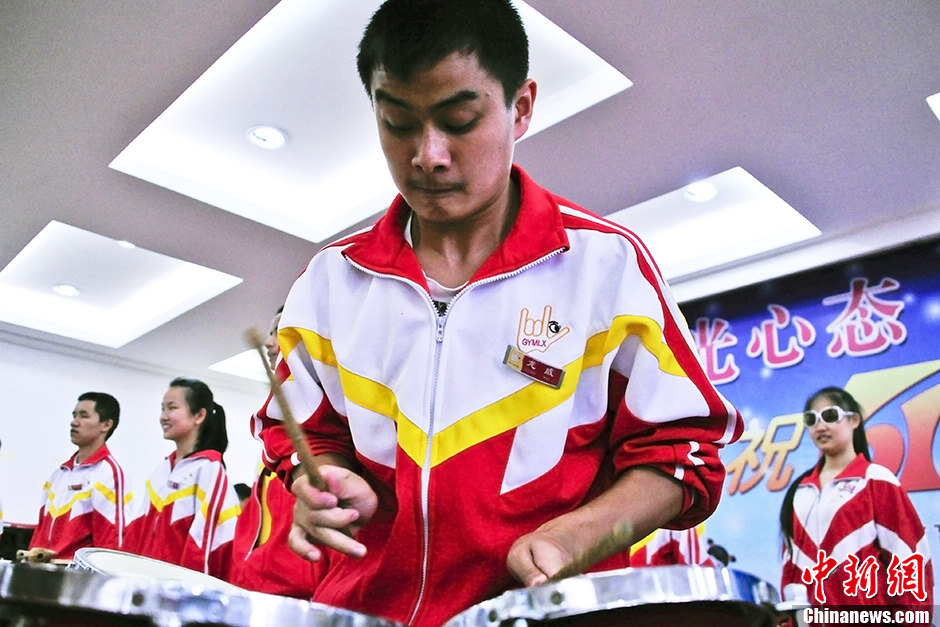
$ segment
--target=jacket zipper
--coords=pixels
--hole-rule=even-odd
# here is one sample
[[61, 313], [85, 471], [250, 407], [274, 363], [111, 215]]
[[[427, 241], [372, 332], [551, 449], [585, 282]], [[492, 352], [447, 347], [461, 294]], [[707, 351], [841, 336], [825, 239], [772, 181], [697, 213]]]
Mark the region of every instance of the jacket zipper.
[[437, 390], [440, 374], [440, 359], [447, 316], [461, 296], [475, 287], [515, 276], [563, 252], [565, 248], [559, 248], [523, 266], [507, 272], [491, 276], [469, 284], [456, 294], [444, 312], [439, 314], [431, 296], [420, 286], [409, 279], [393, 275], [379, 273], [366, 268], [345, 256], [344, 257], [352, 266], [372, 276], [398, 280], [410, 285], [423, 295], [436, 320], [435, 337], [435, 345], [433, 361], [430, 412], [428, 432], [426, 434], [426, 452], [421, 474], [421, 486], [422, 540], [424, 548], [421, 563], [421, 577], [418, 595], [413, 609], [407, 623], [413, 623], [422, 605], [426, 589], [429, 554], [430, 531], [429, 526], [429, 489], [431, 465], [432, 447], [435, 428]]

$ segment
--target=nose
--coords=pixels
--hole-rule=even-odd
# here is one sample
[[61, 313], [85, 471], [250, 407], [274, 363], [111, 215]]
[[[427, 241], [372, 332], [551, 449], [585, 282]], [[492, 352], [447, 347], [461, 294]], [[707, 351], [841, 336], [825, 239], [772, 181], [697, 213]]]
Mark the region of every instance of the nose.
[[451, 159], [448, 134], [430, 125], [418, 137], [412, 162], [414, 166], [425, 172], [430, 172], [440, 168], [446, 168], [450, 165]]

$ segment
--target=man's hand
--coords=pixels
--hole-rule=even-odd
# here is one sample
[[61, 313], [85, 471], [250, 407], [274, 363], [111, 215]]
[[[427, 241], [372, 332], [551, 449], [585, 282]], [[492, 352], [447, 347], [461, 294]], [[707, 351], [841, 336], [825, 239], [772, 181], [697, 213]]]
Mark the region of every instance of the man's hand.
[[683, 500], [683, 488], [675, 479], [650, 468], [637, 467], [624, 472], [613, 485], [595, 499], [579, 508], [548, 521], [535, 530], [518, 538], [510, 549], [507, 558], [507, 567], [510, 573], [526, 586], [540, 585], [566, 571], [563, 575], [576, 574], [609, 556], [628, 549], [633, 542], [641, 539], [679, 514]]
[[378, 501], [376, 494], [363, 478], [349, 470], [340, 466], [321, 465], [319, 470], [328, 487], [328, 491], [321, 491], [311, 486], [305, 474], [301, 474], [292, 481], [291, 490], [296, 498], [293, 517], [293, 526], [288, 538], [288, 544], [293, 551], [312, 561], [318, 561], [322, 556], [321, 546], [326, 546], [353, 557], [363, 557], [367, 547], [353, 539], [359, 529], [367, 524], [377, 509]]
[[547, 525], [517, 539], [510, 550], [507, 559], [507, 566], [510, 573], [527, 587], [544, 584], [575, 558], [574, 548], [567, 546], [563, 534], [555, 533]]

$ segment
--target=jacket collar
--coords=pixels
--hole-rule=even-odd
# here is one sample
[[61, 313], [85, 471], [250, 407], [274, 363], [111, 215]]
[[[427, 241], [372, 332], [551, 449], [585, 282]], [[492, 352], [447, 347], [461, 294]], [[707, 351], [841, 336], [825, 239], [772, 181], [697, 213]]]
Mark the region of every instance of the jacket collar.
[[73, 469], [78, 466], [90, 465], [98, 463], [110, 455], [110, 451], [105, 443], [101, 447], [94, 452], [86, 459], [79, 463], [76, 463], [77, 451], [64, 463], [62, 464], [62, 468]]
[[[833, 481], [838, 481], [863, 478], [870, 463], [860, 452], [848, 465], [833, 478]], [[820, 458], [813, 470], [813, 472], [804, 479], [800, 484], [812, 484], [819, 488], [820, 484], [819, 476], [823, 463], [824, 458]]]
[[[469, 282], [474, 282], [518, 269], [558, 250], [567, 250], [569, 246], [556, 197], [535, 183], [520, 167], [513, 165], [511, 176], [520, 186], [520, 208], [515, 222], [504, 240], [476, 272]], [[369, 231], [353, 237], [343, 253], [349, 260], [371, 271], [405, 278], [427, 287], [424, 275], [413, 249], [404, 239], [404, 229], [411, 211], [400, 193], [379, 221]]]
[[170, 466], [172, 468], [176, 466], [177, 462], [184, 463], [190, 460], [203, 458], [215, 461], [222, 462], [222, 454], [214, 449], [207, 449], [190, 454], [181, 460], [177, 460], [176, 451], [171, 452], [167, 459], [169, 460]]

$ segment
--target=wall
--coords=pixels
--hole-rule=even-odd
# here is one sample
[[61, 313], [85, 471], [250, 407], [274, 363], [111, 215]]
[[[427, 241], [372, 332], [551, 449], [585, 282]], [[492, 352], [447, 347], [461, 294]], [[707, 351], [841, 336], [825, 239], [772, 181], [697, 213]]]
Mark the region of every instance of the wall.
[[[162, 458], [173, 450], [173, 443], [163, 439], [159, 426], [160, 403], [170, 381], [176, 376], [190, 376], [186, 373], [163, 373], [149, 372], [138, 367], [109, 364], [74, 351], [67, 353], [50, 352], [13, 343], [15, 339], [0, 338], [0, 397], [5, 404], [0, 422], [0, 499], [3, 505], [3, 518], [6, 523], [36, 524], [42, 485], [56, 467], [76, 451], [69, 438], [69, 423], [78, 395], [87, 391], [102, 391], [114, 395], [122, 406], [119, 426], [108, 441], [109, 447], [122, 465], [129, 479], [136, 483], [143, 482]], [[219, 403], [225, 408], [230, 442], [225, 458], [231, 482], [251, 483], [259, 460], [260, 446], [249, 434], [249, 418], [265, 399], [266, 387], [250, 381], [228, 384], [206, 379]]]

